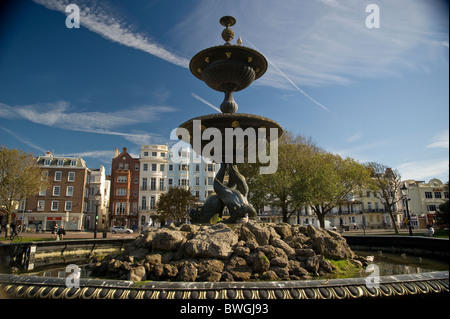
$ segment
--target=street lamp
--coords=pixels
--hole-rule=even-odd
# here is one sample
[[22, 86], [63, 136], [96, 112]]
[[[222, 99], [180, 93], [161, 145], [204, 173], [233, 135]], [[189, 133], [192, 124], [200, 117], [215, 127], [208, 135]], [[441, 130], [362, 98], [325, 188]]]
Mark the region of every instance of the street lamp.
[[96, 202], [95, 207], [96, 205], [95, 225], [94, 232], [94, 237], [96, 240], [97, 236], [97, 232], [98, 216], [98, 208], [100, 204], [101, 196], [100, 190], [99, 188], [97, 192], [94, 196]]
[[403, 183], [403, 185], [400, 189], [402, 193], [404, 199], [406, 203], [406, 210], [408, 222], [409, 231], [409, 235], [412, 236], [413, 236], [411, 225], [411, 220], [409, 211], [408, 202], [409, 200], [407, 195], [408, 195], [409, 190], [406, 186], [406, 183]]

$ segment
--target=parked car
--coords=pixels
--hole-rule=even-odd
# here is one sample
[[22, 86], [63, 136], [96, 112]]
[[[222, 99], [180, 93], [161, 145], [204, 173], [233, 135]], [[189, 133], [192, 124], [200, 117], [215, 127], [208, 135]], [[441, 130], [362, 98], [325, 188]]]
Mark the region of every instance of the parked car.
[[111, 229], [111, 233], [115, 234], [116, 233], [125, 233], [129, 234], [133, 233], [133, 230], [125, 227], [123, 226], [113, 226]]

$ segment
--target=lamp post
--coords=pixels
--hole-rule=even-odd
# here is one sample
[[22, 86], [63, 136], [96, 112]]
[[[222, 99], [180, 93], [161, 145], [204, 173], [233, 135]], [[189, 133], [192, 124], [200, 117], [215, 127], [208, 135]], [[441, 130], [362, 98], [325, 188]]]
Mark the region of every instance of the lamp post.
[[98, 216], [98, 206], [99, 208], [101, 197], [100, 190], [99, 188], [97, 192], [94, 196], [96, 203], [95, 205], [96, 207], [95, 223], [94, 230], [94, 237], [95, 239], [97, 238], [97, 234]]
[[411, 220], [409, 211], [408, 202], [409, 200], [407, 194], [408, 196], [408, 191], [409, 191], [407, 187], [406, 188], [406, 183], [403, 183], [403, 185], [400, 189], [402, 193], [404, 199], [406, 203], [406, 210], [408, 222], [409, 232], [409, 236], [413, 236], [411, 225]]

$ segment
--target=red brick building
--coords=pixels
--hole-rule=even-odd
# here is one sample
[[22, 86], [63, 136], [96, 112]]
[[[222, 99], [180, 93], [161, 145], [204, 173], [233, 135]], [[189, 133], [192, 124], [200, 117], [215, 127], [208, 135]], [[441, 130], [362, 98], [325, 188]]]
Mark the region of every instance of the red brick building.
[[112, 160], [111, 173], [110, 208], [110, 216], [111, 226], [125, 226], [129, 228], [136, 229], [138, 226], [138, 209], [139, 187], [140, 163], [138, 158], [132, 158], [128, 152], [125, 146], [120, 154], [116, 147], [115, 156]]
[[54, 157], [49, 151], [43, 156], [39, 156], [36, 160], [36, 166], [40, 167], [42, 171], [42, 179], [46, 180], [50, 183], [46, 189], [42, 189], [39, 193], [26, 199], [25, 205], [17, 213], [16, 219], [23, 220], [25, 225], [33, 229], [40, 230], [51, 230], [56, 223], [59, 228], [62, 224], [67, 230], [81, 230], [85, 227], [88, 196], [88, 190], [90, 178], [90, 171], [87, 167], [85, 162], [82, 158], [76, 157]]

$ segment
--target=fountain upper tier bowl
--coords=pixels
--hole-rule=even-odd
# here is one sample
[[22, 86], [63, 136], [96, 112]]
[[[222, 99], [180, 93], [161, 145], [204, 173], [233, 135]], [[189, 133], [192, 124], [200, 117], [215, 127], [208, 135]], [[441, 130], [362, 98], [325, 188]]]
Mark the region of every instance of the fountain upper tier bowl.
[[[283, 134], [283, 130], [280, 125], [271, 119], [256, 115], [240, 113], [219, 113], [201, 116], [189, 120], [180, 125], [177, 131], [177, 135], [179, 139], [191, 145], [196, 153], [208, 158], [215, 154], [216, 149], [211, 152], [202, 152], [207, 145], [221, 146], [222, 153], [225, 157], [226, 146], [230, 147], [230, 144], [226, 145], [226, 143], [233, 143], [234, 156], [243, 154], [246, 160], [250, 144], [250, 150], [262, 150], [263, 144], [261, 138], [270, 142], [278, 139]], [[235, 134], [234, 140], [227, 140], [228, 134]], [[182, 129], [186, 129], [189, 134], [184, 134]], [[271, 129], [276, 129], [276, 134], [272, 133]], [[245, 137], [244, 139], [240, 139], [242, 132]], [[212, 135], [214, 131], [221, 134]], [[210, 128], [214, 128], [214, 130], [205, 131]], [[239, 128], [243, 129], [240, 132]]]

